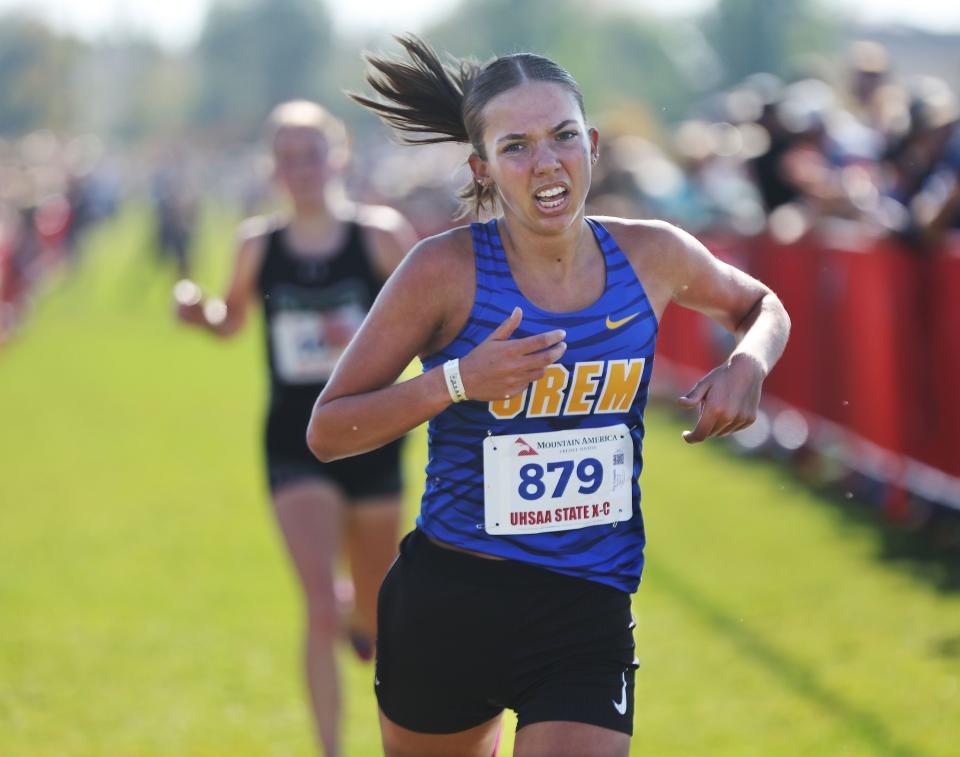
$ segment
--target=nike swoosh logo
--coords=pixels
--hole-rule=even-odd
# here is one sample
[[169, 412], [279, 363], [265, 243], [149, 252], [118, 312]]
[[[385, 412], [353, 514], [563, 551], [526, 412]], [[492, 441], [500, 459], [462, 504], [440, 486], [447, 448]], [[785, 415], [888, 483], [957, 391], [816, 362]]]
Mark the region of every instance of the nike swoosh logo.
[[627, 698], [626, 691], [627, 685], [625, 679], [625, 674], [622, 673], [622, 678], [623, 684], [620, 701], [611, 700], [612, 703], [617, 712], [621, 715], [625, 715], [627, 710]]
[[632, 320], [640, 314], [639, 311], [626, 317], [615, 321], [611, 319], [609, 315], [606, 318], [606, 327], [609, 329], [616, 329]]

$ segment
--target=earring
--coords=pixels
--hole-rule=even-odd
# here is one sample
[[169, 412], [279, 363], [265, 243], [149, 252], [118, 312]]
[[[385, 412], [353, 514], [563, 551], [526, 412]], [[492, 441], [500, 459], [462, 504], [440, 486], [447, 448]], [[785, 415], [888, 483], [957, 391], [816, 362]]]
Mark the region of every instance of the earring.
[[599, 158], [599, 152], [594, 152], [592, 155], [592, 164], [596, 164]]

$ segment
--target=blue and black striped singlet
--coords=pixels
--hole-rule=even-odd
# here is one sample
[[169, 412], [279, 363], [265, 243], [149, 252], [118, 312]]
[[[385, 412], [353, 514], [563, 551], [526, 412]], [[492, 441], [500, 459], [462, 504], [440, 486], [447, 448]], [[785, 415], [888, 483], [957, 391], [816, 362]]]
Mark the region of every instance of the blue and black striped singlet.
[[[643, 287], [617, 242], [598, 221], [586, 219], [604, 255], [607, 281], [602, 296], [590, 306], [577, 312], [555, 313], [542, 310], [524, 297], [512, 276], [495, 220], [471, 225], [476, 267], [476, 293], [468, 321], [452, 343], [422, 360], [425, 372], [453, 358], [462, 358], [486, 338], [519, 304], [524, 314], [515, 339], [559, 328], [566, 329], [567, 349], [549, 387], [538, 387], [545, 377], [507, 405], [471, 400], [453, 404], [429, 422], [429, 458], [418, 526], [431, 537], [454, 546], [533, 564], [550, 570], [606, 584], [630, 593], [636, 590], [641, 577], [645, 539], [638, 480], [642, 466], [643, 415], [653, 363], [658, 322]], [[484, 482], [483, 441], [486, 436], [606, 427], [623, 423], [630, 429], [633, 445], [632, 517], [621, 522], [546, 533], [493, 535], [484, 529]], [[556, 376], [565, 376], [561, 394]]]

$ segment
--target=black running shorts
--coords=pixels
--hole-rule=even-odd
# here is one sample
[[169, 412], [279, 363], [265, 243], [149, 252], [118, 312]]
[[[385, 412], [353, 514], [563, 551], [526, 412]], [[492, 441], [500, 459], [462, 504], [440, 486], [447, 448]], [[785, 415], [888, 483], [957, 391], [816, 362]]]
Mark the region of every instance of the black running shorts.
[[319, 462], [306, 445], [306, 432], [312, 406], [299, 407], [293, 403], [286, 405], [273, 405], [268, 413], [265, 437], [267, 471], [270, 490], [275, 492], [285, 486], [307, 479], [323, 479], [338, 485], [350, 501], [398, 495], [402, 492], [401, 453], [402, 439], [398, 439], [368, 453], [326, 463]]
[[441, 734], [463, 731], [490, 720], [507, 707], [518, 712], [518, 730], [531, 723], [547, 721], [575, 721], [632, 734], [635, 661], [630, 595], [613, 587], [557, 573], [514, 561], [485, 559], [438, 546], [417, 529], [402, 540], [400, 553], [381, 586], [378, 608], [378, 637], [375, 688], [381, 709], [388, 719], [411, 731]]

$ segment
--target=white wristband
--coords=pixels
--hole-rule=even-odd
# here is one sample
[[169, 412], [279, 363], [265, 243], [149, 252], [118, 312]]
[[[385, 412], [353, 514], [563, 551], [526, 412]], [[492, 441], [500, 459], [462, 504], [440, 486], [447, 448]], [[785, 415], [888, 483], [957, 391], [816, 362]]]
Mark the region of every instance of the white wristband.
[[454, 403], [460, 402], [466, 400], [467, 396], [464, 387], [463, 381], [460, 374], [459, 359], [453, 359], [445, 362], [443, 368], [447, 388], [451, 398]]

